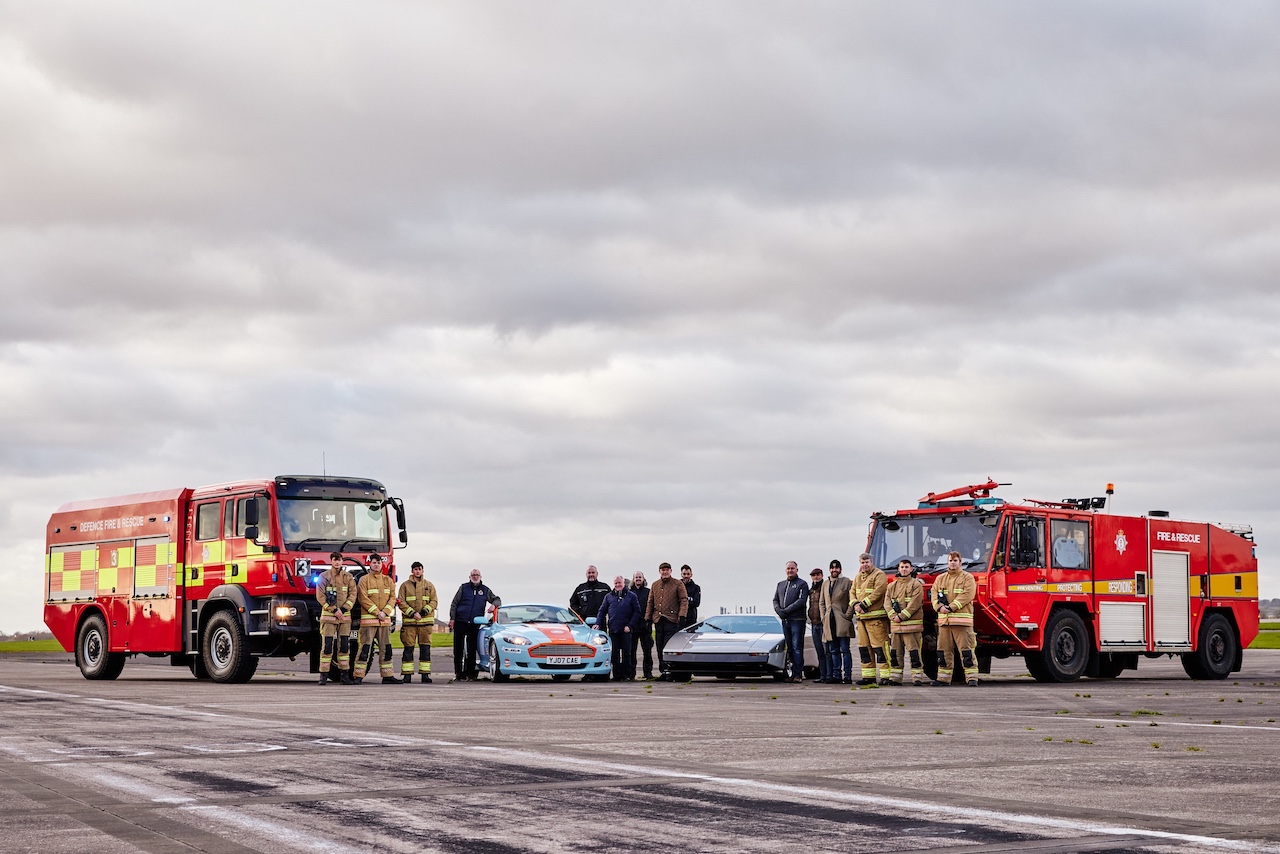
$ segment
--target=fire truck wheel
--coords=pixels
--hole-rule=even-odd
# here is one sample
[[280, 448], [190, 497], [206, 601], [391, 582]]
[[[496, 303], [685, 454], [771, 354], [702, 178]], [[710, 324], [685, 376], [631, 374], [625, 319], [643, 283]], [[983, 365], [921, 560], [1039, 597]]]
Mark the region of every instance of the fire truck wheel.
[[126, 657], [123, 653], [109, 653], [107, 626], [105, 620], [101, 615], [96, 614], [86, 619], [79, 629], [76, 646], [76, 662], [84, 677], [88, 679], [112, 680], [118, 677], [122, 671]]
[[1238, 649], [1238, 640], [1228, 620], [1221, 614], [1215, 613], [1206, 616], [1202, 623], [1196, 652], [1182, 654], [1182, 661], [1184, 669], [1191, 678], [1201, 680], [1218, 680], [1227, 678], [1231, 672]]
[[1080, 616], [1073, 611], [1062, 609], [1053, 613], [1046, 628], [1043, 652], [1043, 663], [1050, 678], [1056, 682], [1074, 682], [1085, 673], [1092, 644], [1088, 630]]
[[1043, 654], [1041, 651], [1029, 651], [1024, 654], [1024, 660], [1031, 676], [1038, 682], [1050, 682], [1054, 681], [1047, 668], [1044, 663]]
[[247, 640], [237, 617], [229, 611], [220, 611], [211, 617], [202, 636], [202, 655], [205, 668], [213, 681], [223, 683], [246, 683], [256, 670], [257, 660], [249, 654]]

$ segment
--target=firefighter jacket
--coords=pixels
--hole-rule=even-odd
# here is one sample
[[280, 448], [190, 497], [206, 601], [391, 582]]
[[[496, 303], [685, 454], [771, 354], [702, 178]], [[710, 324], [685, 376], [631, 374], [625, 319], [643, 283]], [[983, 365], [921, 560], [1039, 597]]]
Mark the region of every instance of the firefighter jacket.
[[379, 572], [369, 572], [362, 577], [358, 585], [358, 593], [361, 611], [361, 627], [365, 628], [373, 625], [384, 626], [392, 626], [396, 600], [394, 583], [391, 578]]
[[857, 620], [887, 619], [885, 607], [885, 594], [888, 582], [884, 572], [873, 566], [866, 571], [859, 570], [853, 577], [850, 598], [851, 606], [863, 605], [863, 612], [855, 613]]
[[[890, 617], [890, 627], [893, 634], [923, 633], [923, 584], [916, 578], [910, 576], [904, 577], [896, 576], [887, 586], [885, 597], [886, 610]], [[900, 621], [893, 621], [892, 616], [897, 616]]]
[[850, 605], [851, 580], [842, 575], [822, 582], [820, 602], [824, 639], [850, 637], [853, 632]]
[[397, 603], [403, 615], [402, 626], [415, 626], [434, 625], [434, 616], [438, 603], [438, 595], [433, 583], [424, 578], [416, 579], [411, 576], [399, 588]]
[[953, 572], [949, 570], [936, 578], [931, 589], [931, 602], [936, 613], [940, 609], [939, 592], [944, 593], [947, 599], [948, 614], [938, 613], [938, 625], [973, 626], [973, 603], [976, 593], [976, 582], [973, 575], [962, 569]]
[[[331, 567], [321, 574], [315, 585], [316, 600], [322, 604], [321, 623], [341, 623], [350, 622], [352, 609], [357, 597], [357, 586], [353, 576], [344, 569], [335, 570]], [[331, 592], [334, 596], [334, 604], [330, 605], [328, 599]], [[337, 609], [342, 611], [341, 617], [336, 613]]]
[[665, 578], [660, 577], [651, 584], [645, 619], [656, 624], [660, 617], [679, 626], [688, 614], [688, 592], [682, 580], [672, 577]]

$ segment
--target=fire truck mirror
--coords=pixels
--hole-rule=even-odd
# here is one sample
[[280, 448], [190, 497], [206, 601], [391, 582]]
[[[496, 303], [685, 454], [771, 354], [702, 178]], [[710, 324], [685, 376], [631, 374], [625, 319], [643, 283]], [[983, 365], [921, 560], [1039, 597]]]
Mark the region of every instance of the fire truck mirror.
[[[257, 500], [245, 501], [244, 508], [244, 523], [247, 529], [251, 528], [255, 530], [260, 521], [259, 516], [259, 506]], [[256, 539], [256, 534], [249, 534], [246, 529], [246, 537], [252, 539]]]
[[392, 505], [395, 511], [397, 522], [399, 541], [402, 545], [407, 545], [407, 539], [406, 524], [403, 503], [398, 499], [391, 499]]
[[[250, 524], [245, 529], [245, 538], [253, 541], [257, 541], [259, 534], [259, 529], [256, 524]], [[249, 507], [255, 507], [256, 505], [250, 502]]]

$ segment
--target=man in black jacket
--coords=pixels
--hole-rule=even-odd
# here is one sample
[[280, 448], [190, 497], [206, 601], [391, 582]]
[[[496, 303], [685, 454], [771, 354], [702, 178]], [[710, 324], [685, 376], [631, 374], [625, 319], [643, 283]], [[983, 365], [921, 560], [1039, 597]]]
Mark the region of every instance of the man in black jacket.
[[809, 587], [798, 575], [798, 567], [795, 561], [789, 561], [785, 567], [786, 578], [777, 585], [773, 601], [774, 610], [782, 622], [792, 668], [790, 682], [799, 683], [803, 681], [803, 642], [807, 620], [807, 611]]
[[598, 580], [598, 569], [594, 566], [589, 566], [586, 571], [586, 581], [576, 587], [571, 595], [569, 602], [569, 608], [573, 611], [584, 621], [595, 618], [605, 597], [612, 588], [607, 584]]
[[688, 612], [682, 627], [690, 626], [698, 621], [698, 610], [701, 600], [701, 593], [700, 586], [693, 581], [693, 573], [691, 567], [686, 564], [681, 567], [681, 579], [686, 589], [688, 596]]
[[639, 617], [636, 624], [633, 628], [631, 642], [631, 677], [635, 678], [638, 661], [637, 650], [641, 646], [643, 650], [643, 678], [651, 681], [653, 677], [653, 654], [654, 642], [651, 624], [644, 619], [650, 591], [645, 575], [641, 572], [637, 572], [633, 575], [631, 590], [637, 597], [639, 608]]

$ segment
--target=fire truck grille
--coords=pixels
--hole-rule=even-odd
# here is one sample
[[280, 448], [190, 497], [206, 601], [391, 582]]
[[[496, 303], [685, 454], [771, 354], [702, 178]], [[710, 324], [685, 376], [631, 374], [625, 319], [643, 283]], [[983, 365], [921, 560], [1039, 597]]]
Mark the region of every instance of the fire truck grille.
[[533, 657], [567, 656], [589, 657], [595, 655], [595, 648], [582, 644], [549, 643], [530, 648], [529, 655]]

